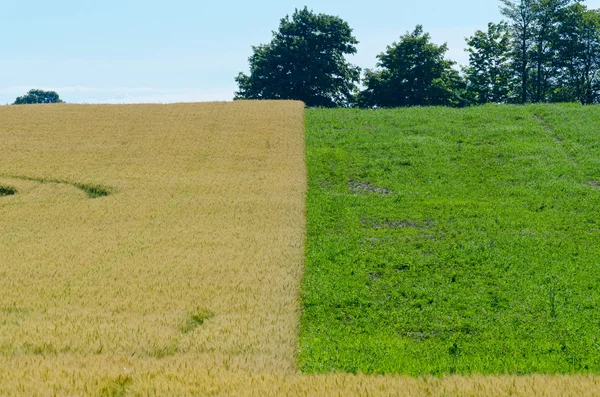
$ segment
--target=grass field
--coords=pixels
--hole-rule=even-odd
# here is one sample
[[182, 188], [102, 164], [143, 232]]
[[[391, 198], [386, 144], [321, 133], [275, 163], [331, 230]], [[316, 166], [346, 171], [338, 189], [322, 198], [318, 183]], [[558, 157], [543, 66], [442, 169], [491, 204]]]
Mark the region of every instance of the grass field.
[[531, 107], [488, 106], [462, 110], [434, 108], [376, 111], [336, 110], [309, 110], [307, 114], [307, 143], [309, 176], [307, 268], [303, 290], [305, 310], [302, 322], [300, 367], [308, 373], [338, 371], [419, 375], [465, 374], [600, 373], [600, 186], [600, 108], [567, 105]]
[[[298, 341], [301, 310], [300, 290], [305, 254], [305, 196], [307, 187], [304, 136], [304, 106], [294, 102], [237, 102], [233, 103], [111, 106], [57, 105], [0, 107], [0, 395], [31, 396], [215, 395], [464, 396], [599, 395], [600, 377], [589, 375], [549, 376], [379, 376], [345, 374], [340, 366], [315, 371], [307, 367], [309, 334], [305, 323], [312, 306], [305, 312], [303, 337]], [[307, 112], [311, 182], [309, 231], [318, 232], [329, 227], [325, 211], [315, 219], [315, 178], [329, 162], [319, 166], [314, 155], [320, 139], [315, 125], [334, 133], [359, 113]], [[594, 123], [582, 108], [560, 108], [565, 115], [553, 115], [559, 108], [542, 108], [539, 113], [545, 122], [532, 122], [530, 111], [523, 120], [537, 132], [567, 116], [575, 122], [565, 126], [562, 158], [575, 158], [576, 147], [595, 145], [591, 135], [580, 142], [579, 128], [590, 128]], [[341, 168], [335, 194], [364, 198], [394, 195], [382, 178], [346, 180]], [[306, 294], [315, 275], [315, 238], [309, 238], [309, 272], [305, 282]], [[593, 155], [579, 161], [579, 168], [594, 171]], [[381, 112], [382, 122], [404, 123], [393, 113]], [[298, 359], [303, 369], [327, 375], [309, 375], [299, 372]], [[424, 227], [437, 227], [423, 214]], [[377, 223], [377, 205], [368, 216]], [[557, 317], [562, 315], [562, 303], [556, 303]], [[340, 337], [337, 320], [330, 324]], [[556, 302], [563, 302], [561, 292], [556, 292]], [[342, 226], [337, 234], [353, 231]], [[367, 124], [356, 121], [357, 131]], [[413, 215], [398, 220], [419, 220]], [[353, 208], [340, 207], [345, 215]]]

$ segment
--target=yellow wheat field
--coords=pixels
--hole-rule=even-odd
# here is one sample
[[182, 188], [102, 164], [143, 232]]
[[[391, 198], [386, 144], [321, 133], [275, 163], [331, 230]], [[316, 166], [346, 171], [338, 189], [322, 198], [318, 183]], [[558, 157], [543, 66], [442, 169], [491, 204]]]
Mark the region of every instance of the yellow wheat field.
[[[519, 396], [600, 395], [600, 378], [589, 376], [473, 377], [419, 378], [335, 374], [318, 376], [299, 375], [295, 366], [300, 309], [299, 292], [304, 254], [306, 171], [305, 167], [303, 105], [297, 102], [239, 102], [229, 103], [158, 105], [57, 105], [0, 107], [0, 186], [16, 188], [17, 194], [0, 197], [0, 395], [224, 395]], [[95, 191], [105, 192], [93, 199]]]

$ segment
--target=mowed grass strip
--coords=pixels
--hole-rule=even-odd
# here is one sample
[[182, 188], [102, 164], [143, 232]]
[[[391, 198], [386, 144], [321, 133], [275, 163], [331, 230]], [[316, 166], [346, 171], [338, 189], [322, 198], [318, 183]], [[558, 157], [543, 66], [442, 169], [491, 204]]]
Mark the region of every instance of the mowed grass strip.
[[600, 108], [566, 105], [516, 107], [490, 106], [461, 110], [434, 108], [395, 110], [307, 110], [307, 152], [309, 176], [306, 272], [302, 289], [303, 311], [299, 366], [306, 373], [352, 372], [419, 375], [475, 374], [592, 373], [600, 372], [600, 225], [600, 144], [597, 136]]

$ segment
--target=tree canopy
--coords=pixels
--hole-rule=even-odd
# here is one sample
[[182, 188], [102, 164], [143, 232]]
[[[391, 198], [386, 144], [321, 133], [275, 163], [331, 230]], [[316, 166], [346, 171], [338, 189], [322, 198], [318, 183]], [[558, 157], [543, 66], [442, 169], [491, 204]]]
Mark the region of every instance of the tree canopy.
[[475, 103], [500, 102], [526, 103], [531, 102], [571, 102], [578, 101], [584, 104], [598, 103], [600, 99], [600, 11], [590, 10], [579, 0], [500, 0], [502, 13], [507, 19], [507, 23], [489, 24], [487, 32], [478, 32], [468, 40], [469, 66], [463, 69], [467, 81], [469, 98]]
[[444, 106], [459, 105], [460, 101], [458, 94], [461, 84], [461, 79], [458, 72], [452, 67], [455, 63], [444, 58], [448, 45], [436, 45], [430, 42], [430, 35], [424, 32], [422, 25], [417, 25], [413, 31], [401, 36], [400, 41], [389, 46], [385, 52], [378, 55], [378, 70], [366, 70], [363, 84], [367, 87], [358, 95], [357, 102], [359, 106], [370, 107], [393, 107], [437, 105]]
[[[305, 7], [282, 19], [270, 43], [253, 47], [253, 55], [249, 58], [250, 74], [240, 73], [235, 80], [239, 86], [235, 99], [295, 99], [304, 101], [308, 106], [402, 107], [407, 106], [461, 106], [490, 103], [567, 102], [579, 101], [584, 104], [600, 103], [600, 10], [589, 10], [583, 0], [499, 0], [501, 13], [507, 20], [489, 23], [486, 31], [477, 31], [466, 40], [469, 64], [459, 69], [453, 61], [446, 59], [447, 44], [435, 45], [420, 24], [378, 55], [375, 69], [366, 69], [362, 79], [360, 69], [346, 61], [345, 56], [355, 54], [357, 41], [347, 23], [338, 17], [314, 13]], [[363, 90], [356, 88], [360, 80]]]
[[329, 107], [349, 105], [360, 77], [360, 69], [346, 61], [345, 55], [355, 54], [358, 42], [352, 34], [352, 30], [347, 23], [338, 17], [322, 14], [316, 14], [306, 8], [300, 10], [296, 9], [291, 18], [287, 16], [280, 21], [279, 30], [273, 33], [273, 38], [270, 43], [253, 47], [253, 55], [249, 58], [250, 74], [240, 73], [235, 79], [238, 85], [238, 90], [235, 95], [235, 99], [291, 99], [304, 101], [307, 106], [316, 106]]
[[31, 89], [26, 95], [22, 96], [16, 98], [14, 105], [29, 104], [40, 104], [59, 103], [63, 103], [58, 94], [54, 91], [47, 91], [36, 89]]
[[467, 84], [467, 94], [471, 102], [478, 104], [483, 104], [491, 102], [502, 103], [508, 101], [510, 89], [510, 52], [510, 36], [506, 22], [497, 23], [489, 23], [487, 31], [477, 30], [474, 35], [466, 40], [468, 46], [466, 50], [469, 54], [469, 65], [463, 69]]
[[573, 4], [562, 12], [562, 22], [557, 30], [556, 39], [556, 85], [552, 100], [561, 102], [578, 100], [583, 104], [590, 104], [597, 103], [600, 98], [600, 10], [589, 10], [581, 4]]

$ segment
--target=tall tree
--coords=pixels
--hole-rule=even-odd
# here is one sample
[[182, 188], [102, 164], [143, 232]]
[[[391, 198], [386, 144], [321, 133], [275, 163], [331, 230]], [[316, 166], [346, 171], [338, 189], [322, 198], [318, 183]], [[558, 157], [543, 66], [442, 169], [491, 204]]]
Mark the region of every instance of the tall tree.
[[556, 58], [553, 43], [556, 39], [560, 22], [562, 11], [575, 0], [535, 0], [532, 4], [532, 8], [534, 19], [532, 59], [534, 66], [533, 74], [534, 80], [532, 98], [533, 102], [543, 102], [547, 101], [551, 83], [556, 76]]
[[442, 106], [455, 106], [461, 104], [461, 99], [457, 94], [461, 87], [462, 81], [457, 71], [452, 68], [455, 63], [443, 58], [447, 50], [447, 44], [437, 45], [430, 42], [430, 34], [424, 33], [422, 25], [418, 25], [413, 32], [408, 32], [400, 38], [400, 41], [389, 46], [385, 52], [378, 55], [378, 70], [366, 70], [363, 83], [366, 87], [357, 97], [357, 105], [364, 107], [393, 107], [437, 105]]
[[14, 105], [29, 104], [40, 104], [59, 103], [63, 103], [58, 94], [54, 91], [47, 91], [36, 89], [31, 89], [26, 95], [22, 96], [16, 98]]
[[356, 40], [349, 25], [339, 17], [322, 14], [315, 14], [306, 8], [300, 10], [296, 9], [291, 18], [287, 16], [280, 21], [279, 30], [273, 33], [273, 40], [268, 44], [253, 47], [254, 54], [249, 58], [250, 68], [250, 75], [240, 73], [235, 79], [239, 88], [235, 95], [235, 99], [292, 99], [304, 101], [307, 106], [318, 106], [329, 107], [349, 105], [360, 77], [360, 69], [346, 61], [345, 55], [356, 53]]
[[562, 15], [555, 45], [559, 69], [558, 83], [555, 91], [553, 101], [579, 101], [583, 104], [598, 103], [600, 92], [600, 10], [590, 10], [582, 4], [573, 4], [565, 9]]
[[510, 38], [508, 26], [504, 21], [497, 24], [489, 22], [487, 32], [479, 30], [471, 37], [466, 39], [468, 47], [466, 50], [469, 54], [469, 65], [463, 69], [467, 85], [467, 91], [473, 102], [480, 104], [492, 102], [497, 103], [507, 102], [510, 88], [509, 82], [510, 76], [509, 64], [510, 56]]
[[501, 9], [502, 14], [509, 19], [509, 25], [513, 39], [512, 50], [513, 77], [519, 81], [520, 87], [518, 91], [519, 101], [522, 103], [526, 103], [528, 99], [528, 92], [529, 76], [531, 68], [531, 54], [533, 43], [536, 16], [534, 10], [534, 2], [537, 0], [500, 0], [503, 5]]

